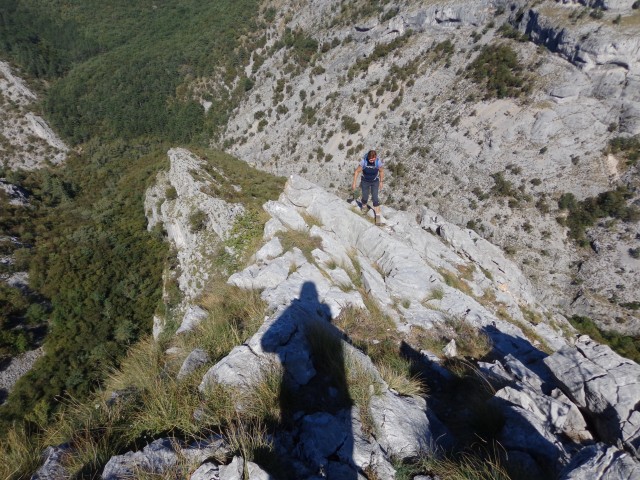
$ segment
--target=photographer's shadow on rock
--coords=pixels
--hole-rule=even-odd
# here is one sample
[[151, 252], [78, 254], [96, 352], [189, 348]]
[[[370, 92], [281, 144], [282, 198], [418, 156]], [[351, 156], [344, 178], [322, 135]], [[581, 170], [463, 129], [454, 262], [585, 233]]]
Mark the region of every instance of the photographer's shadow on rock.
[[359, 478], [353, 457], [354, 434], [353, 429], [354, 403], [349, 393], [343, 335], [331, 322], [331, 314], [328, 305], [320, 302], [315, 284], [308, 281], [302, 285], [300, 294], [268, 327], [262, 336], [260, 344], [263, 351], [275, 353], [282, 367], [282, 379], [280, 390], [281, 419], [275, 434], [277, 447], [291, 455], [295, 463], [308, 472], [296, 471], [296, 478], [323, 478], [353, 480]]

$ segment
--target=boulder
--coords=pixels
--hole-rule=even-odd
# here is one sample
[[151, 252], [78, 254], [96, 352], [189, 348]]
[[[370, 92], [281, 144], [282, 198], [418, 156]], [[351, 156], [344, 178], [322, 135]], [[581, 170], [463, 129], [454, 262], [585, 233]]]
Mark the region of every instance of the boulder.
[[620, 442], [629, 444], [635, 449], [640, 448], [640, 412], [637, 405], [640, 400], [640, 365], [615, 353], [607, 346], [599, 344], [585, 335], [578, 338], [574, 347], [564, 347], [544, 360], [562, 390], [590, 419], [599, 435], [604, 441], [614, 444]]
[[181, 380], [188, 376], [196, 370], [209, 362], [209, 356], [204, 350], [200, 349], [194, 349], [187, 357], [184, 361], [178, 373], [177, 378], [179, 380]]
[[44, 461], [41, 467], [31, 476], [31, 480], [60, 480], [68, 478], [69, 474], [68, 473], [63, 465], [63, 457], [71, 452], [69, 446], [65, 444], [55, 447], [47, 447], [43, 452], [42, 457]]
[[131, 451], [124, 454], [112, 457], [107, 463], [102, 473], [102, 480], [119, 480], [123, 478], [131, 478], [142, 472], [149, 474], [161, 475], [185, 461], [192, 465], [200, 464], [207, 459], [215, 456], [225, 455], [227, 451], [226, 443], [219, 437], [212, 437], [205, 441], [195, 442], [187, 445], [168, 438], [161, 438], [144, 447], [142, 451], [135, 452]]
[[436, 444], [436, 437], [433, 433], [426, 411], [426, 401], [420, 397], [402, 397], [390, 391], [386, 391], [380, 395], [372, 396], [370, 402], [370, 412], [378, 437], [378, 441], [383, 450], [389, 455], [402, 459], [414, 457], [429, 452]]
[[219, 466], [211, 462], [206, 462], [196, 469], [190, 476], [190, 480], [219, 480]]
[[193, 331], [208, 315], [207, 311], [198, 306], [190, 306], [187, 310], [184, 316], [180, 326], [176, 332], [176, 335], [181, 333]]

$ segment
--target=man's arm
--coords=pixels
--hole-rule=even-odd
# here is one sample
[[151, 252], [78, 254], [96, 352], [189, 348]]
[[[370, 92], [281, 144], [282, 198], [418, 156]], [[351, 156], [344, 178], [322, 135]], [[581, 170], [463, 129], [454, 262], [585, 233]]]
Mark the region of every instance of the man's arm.
[[359, 164], [354, 173], [354, 175], [352, 185], [352, 190], [355, 190], [356, 188], [356, 184], [358, 176], [362, 171], [362, 166], [360, 165]]

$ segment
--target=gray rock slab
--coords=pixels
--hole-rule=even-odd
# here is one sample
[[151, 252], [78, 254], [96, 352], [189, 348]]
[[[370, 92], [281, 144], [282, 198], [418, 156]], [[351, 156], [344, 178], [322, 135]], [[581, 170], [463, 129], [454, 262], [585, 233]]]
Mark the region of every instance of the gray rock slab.
[[435, 446], [436, 440], [432, 434], [430, 424], [426, 412], [426, 403], [424, 399], [417, 397], [402, 397], [386, 390], [382, 395], [374, 395], [370, 401], [370, 411], [375, 428], [379, 435], [378, 441], [380, 445], [388, 454], [402, 459], [413, 457], [431, 450]]
[[[490, 404], [500, 411], [505, 423], [499, 435], [499, 442], [508, 450], [516, 450], [523, 451], [537, 458], [545, 459], [545, 463], [553, 465], [562, 465], [566, 463], [569, 456], [569, 452], [546, 421], [542, 419], [540, 413], [535, 411], [530, 399], [526, 400], [527, 395], [522, 395], [508, 386], [499, 392], [508, 399], [497, 395], [490, 400]], [[524, 404], [525, 408], [521, 407], [520, 403]]]
[[275, 218], [271, 218], [266, 222], [264, 229], [263, 238], [266, 240], [272, 239], [277, 233], [286, 231], [287, 229], [279, 220]]
[[640, 463], [634, 459], [629, 453], [608, 445], [601, 443], [585, 447], [579, 452], [563, 470], [558, 478], [561, 480], [635, 480], [640, 478]]
[[198, 306], [190, 306], [187, 310], [184, 316], [180, 326], [176, 332], [176, 335], [182, 333], [192, 331], [208, 316], [208, 312], [200, 307]]
[[259, 374], [263, 365], [258, 356], [248, 347], [244, 345], [241, 345], [236, 347], [224, 358], [206, 372], [199, 386], [199, 390], [204, 393], [208, 391], [214, 384], [222, 384], [240, 388], [252, 385], [259, 379]]
[[576, 342], [575, 347], [565, 347], [544, 360], [563, 391], [573, 401], [589, 416], [602, 439], [612, 443], [627, 442], [637, 449], [640, 444], [640, 412], [636, 409], [640, 398], [640, 365], [616, 354], [607, 346], [599, 344], [586, 336], [580, 336]]
[[300, 430], [300, 439], [299, 446], [302, 455], [311, 466], [312, 470], [317, 470], [325, 469], [329, 462], [329, 457], [336, 455], [338, 451], [351, 435], [350, 415], [347, 417], [342, 411], [340, 415], [335, 416], [325, 412], [318, 412], [303, 418]]
[[255, 255], [256, 262], [265, 262], [272, 259], [280, 256], [283, 252], [283, 247], [278, 237], [273, 238], [258, 250]]
[[129, 452], [125, 454], [112, 457], [107, 463], [102, 473], [103, 480], [116, 480], [133, 477], [140, 471], [153, 474], [160, 474], [166, 470], [176, 465], [178, 461], [178, 455], [174, 443], [168, 439], [159, 439], [144, 447], [143, 451], [133, 452]]
[[353, 266], [351, 260], [343, 242], [332, 233], [315, 225], [311, 227], [309, 234], [312, 236], [319, 237], [321, 241], [322, 250], [334, 260], [337, 265], [349, 271], [353, 271]]
[[190, 476], [190, 480], [220, 480], [219, 471], [219, 466], [211, 462], [206, 462], [196, 469]]
[[0, 389], [9, 392], [12, 390], [18, 380], [27, 373], [29, 372], [35, 363], [44, 353], [43, 347], [38, 349], [25, 352], [11, 359], [8, 364], [0, 371]]
[[62, 446], [51, 447], [47, 447], [42, 454], [43, 462], [42, 466], [31, 476], [31, 480], [60, 480], [68, 478], [69, 474], [63, 465], [63, 457], [70, 452], [70, 448], [66, 445], [60, 445]]
[[519, 388], [505, 387], [496, 393], [496, 397], [501, 398], [529, 413], [536, 418], [539, 425], [536, 429], [540, 431], [545, 428], [555, 435], [562, 434], [576, 442], [580, 443], [592, 440], [593, 438], [587, 427], [585, 420], [579, 410], [562, 392], [556, 391], [550, 397], [534, 389], [522, 386]]
[[268, 201], [263, 207], [272, 217], [277, 219], [286, 227], [293, 230], [308, 231], [309, 227], [304, 220], [298, 211], [293, 207], [285, 205], [283, 203], [276, 201]]
[[370, 227], [362, 232], [356, 244], [357, 249], [371, 262], [378, 265], [385, 274], [385, 284], [390, 294], [399, 298], [407, 298], [413, 301], [421, 302], [432, 287], [432, 278], [440, 278], [439, 274], [429, 266], [407, 245], [397, 240], [386, 232], [376, 227]]
[[159, 439], [144, 447], [142, 451], [135, 452], [131, 451], [124, 454], [112, 457], [107, 463], [102, 473], [102, 480], [119, 480], [125, 478], [134, 478], [136, 474], [141, 472], [161, 475], [185, 460], [192, 465], [199, 465], [208, 458], [227, 453], [224, 441], [219, 437], [213, 437], [209, 440], [197, 442], [184, 446], [177, 441], [166, 438]]
[[392, 306], [394, 302], [390, 295], [388, 294], [384, 279], [380, 273], [370, 264], [364, 256], [358, 254], [358, 262], [360, 266], [362, 281], [365, 292], [383, 308]]
[[446, 221], [436, 213], [422, 206], [419, 218], [422, 228], [427, 229], [443, 238], [456, 252], [472, 261], [490, 273], [496, 283], [503, 286], [502, 291], [509, 291], [521, 301], [527, 304], [535, 303], [535, 299], [531, 293], [533, 290], [531, 284], [516, 265], [506, 257], [502, 250], [476, 234], [473, 230], [463, 229]]
[[208, 354], [204, 350], [200, 349], [194, 349], [187, 357], [184, 361], [177, 375], [177, 380], [181, 380], [189, 375], [199, 368], [208, 363], [210, 359]]
[[263, 369], [274, 363], [281, 365], [288, 376], [299, 385], [305, 385], [316, 374], [309, 352], [309, 347], [304, 334], [304, 324], [315, 321], [327, 321], [326, 312], [316, 311], [317, 303], [308, 303], [303, 299], [293, 300], [290, 305], [283, 305], [264, 322], [258, 330], [245, 344], [236, 347], [205, 374], [199, 387], [200, 391], [204, 391], [215, 383], [244, 388], [255, 384], [260, 379]]
[[361, 471], [374, 471], [379, 478], [395, 478], [395, 469], [386, 457], [379, 444], [375, 441], [370, 441], [370, 437], [363, 432], [358, 406], [351, 407], [351, 433], [343, 445], [338, 452], [338, 457], [344, 462], [348, 464], [354, 465]]
[[219, 472], [220, 480], [244, 480], [244, 460], [238, 456], [234, 456], [231, 462], [227, 465], [221, 465], [219, 468]]

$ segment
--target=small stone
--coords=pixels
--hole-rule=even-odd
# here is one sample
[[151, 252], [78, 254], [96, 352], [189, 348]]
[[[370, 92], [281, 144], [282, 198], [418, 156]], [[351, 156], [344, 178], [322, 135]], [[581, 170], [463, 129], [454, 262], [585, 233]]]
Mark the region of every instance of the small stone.
[[457, 357], [457, 348], [456, 344], [455, 339], [452, 339], [443, 349], [443, 354], [448, 358], [453, 358]]

